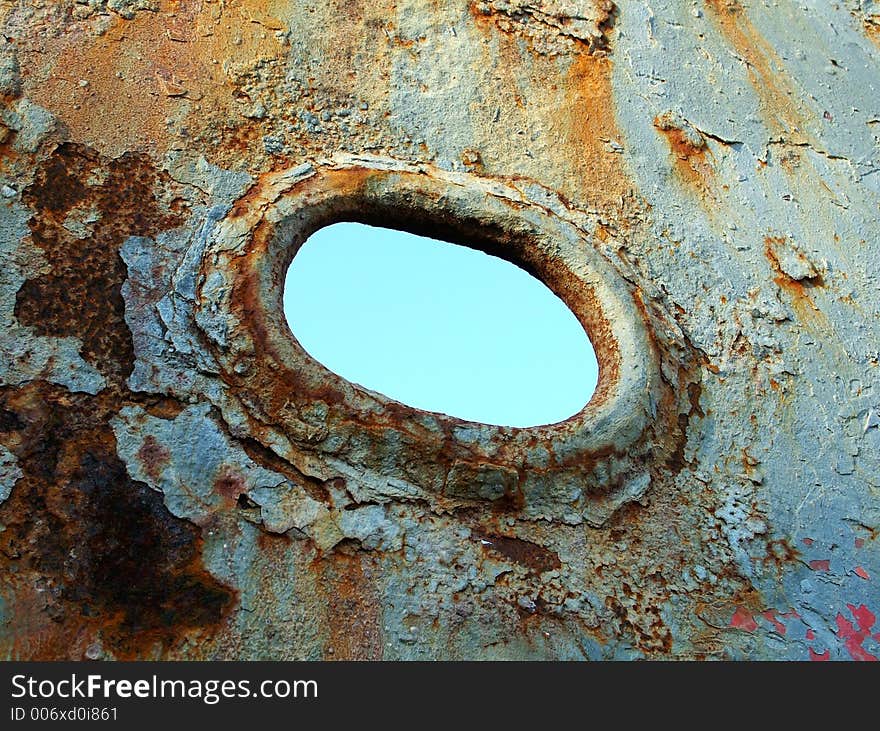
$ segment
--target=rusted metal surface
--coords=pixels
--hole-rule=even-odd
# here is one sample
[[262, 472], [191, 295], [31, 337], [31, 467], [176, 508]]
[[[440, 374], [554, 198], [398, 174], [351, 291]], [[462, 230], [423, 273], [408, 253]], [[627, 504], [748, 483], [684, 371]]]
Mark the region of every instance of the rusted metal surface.
[[[878, 659], [877, 591], [880, 466], [880, 378], [876, 259], [880, 115], [875, 3], [620, 2], [292, 3], [287, 0], [0, 0], [0, 308], [0, 647], [7, 658], [663, 658]], [[563, 298], [591, 335], [601, 366], [598, 392], [581, 413], [558, 425], [523, 430], [475, 424], [410, 409], [334, 376], [307, 356], [286, 328], [280, 304], [285, 269], [301, 242], [318, 227], [345, 218], [440, 235], [501, 255], [535, 273]]]

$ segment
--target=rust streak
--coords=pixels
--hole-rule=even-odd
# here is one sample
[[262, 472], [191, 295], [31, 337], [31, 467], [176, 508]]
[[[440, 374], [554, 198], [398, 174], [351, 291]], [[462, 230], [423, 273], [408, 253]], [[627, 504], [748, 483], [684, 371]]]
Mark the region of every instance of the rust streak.
[[799, 319], [806, 325], [821, 329], [826, 333], [829, 326], [827, 319], [813, 301], [811, 295], [811, 290], [822, 287], [824, 283], [820, 275], [801, 280], [796, 280], [784, 272], [781, 267], [778, 256], [774, 250], [775, 246], [784, 245], [786, 240], [783, 238], [767, 236], [764, 240], [765, 245], [764, 252], [775, 274], [773, 281], [784, 291], [789, 294], [791, 303]]
[[739, 0], [706, 0], [709, 15], [716, 23], [718, 28], [746, 64], [748, 77], [760, 100], [766, 122], [777, 133], [803, 139], [807, 120], [795, 100], [802, 97], [787, 74], [782, 60], [776, 51], [752, 24]]
[[326, 599], [326, 620], [329, 633], [324, 650], [324, 660], [378, 660], [382, 658], [383, 646], [380, 625], [380, 602], [374, 594], [375, 590], [373, 583], [365, 573], [363, 562], [370, 560], [359, 552], [349, 553], [339, 551], [314, 560], [311, 567], [320, 576], [319, 586]]
[[700, 136], [696, 138], [685, 131], [666, 122], [658, 116], [654, 121], [654, 125], [665, 137], [669, 145], [675, 164], [675, 170], [678, 176], [688, 188], [699, 192], [703, 197], [710, 193], [714, 177], [714, 167], [711, 160], [713, 156], [704, 139]]

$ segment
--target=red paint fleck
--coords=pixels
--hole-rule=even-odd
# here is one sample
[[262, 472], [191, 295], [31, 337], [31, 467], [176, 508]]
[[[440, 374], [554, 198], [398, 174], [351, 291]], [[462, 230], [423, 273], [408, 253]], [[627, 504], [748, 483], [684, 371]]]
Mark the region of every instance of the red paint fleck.
[[783, 636], [786, 634], [786, 628], [784, 624], [776, 618], [777, 611], [773, 609], [769, 609], [764, 611], [761, 616], [771, 623], [777, 633]]
[[853, 616], [857, 620], [861, 633], [869, 634], [876, 621], [876, 616], [863, 604], [858, 607], [858, 608], [851, 604], [847, 604]]
[[844, 640], [844, 646], [852, 659], [862, 661], [876, 661], [879, 659], [870, 653], [862, 647], [862, 643], [870, 635], [870, 631], [876, 620], [875, 616], [864, 604], [857, 607], [848, 603], [849, 609], [858, 624], [858, 630], [839, 612], [836, 618], [839, 637]]
[[854, 573], [861, 578], [866, 580], [870, 580], [870, 577], [867, 571], [861, 566], [854, 567]]
[[807, 629], [806, 634], [806, 636], [805, 634], [807, 640], [811, 640], [815, 639], [815, 634], [814, 630], [810, 629]]
[[811, 661], [830, 661], [830, 650], [826, 649], [823, 653], [819, 653], [815, 652], [812, 648], [809, 648], [809, 657]]
[[804, 538], [803, 537], [802, 542], [805, 546], [810, 546], [814, 543], [814, 539], [808, 538]]
[[794, 609], [790, 608], [789, 612], [783, 613], [779, 613], [781, 617], [789, 619], [790, 618], [797, 619], [801, 618], [798, 612]]
[[863, 547], [864, 545], [864, 539], [860, 538], [855, 538], [854, 541], [855, 548], [859, 549]]
[[830, 571], [830, 562], [829, 558], [824, 560], [814, 560], [809, 562], [809, 565], [812, 570], [819, 571]]
[[758, 626], [754, 619], [752, 614], [748, 610], [743, 607], [737, 607], [730, 622], [730, 626], [750, 632], [752, 632], [758, 628]]

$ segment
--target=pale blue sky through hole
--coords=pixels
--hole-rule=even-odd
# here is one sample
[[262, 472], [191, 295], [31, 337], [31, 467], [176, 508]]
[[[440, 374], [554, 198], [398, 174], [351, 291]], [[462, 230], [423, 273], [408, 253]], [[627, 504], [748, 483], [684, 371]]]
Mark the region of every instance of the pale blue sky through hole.
[[337, 223], [316, 231], [301, 248], [287, 274], [283, 308], [292, 331], [309, 354], [337, 374], [408, 405], [473, 421], [512, 426], [532, 426], [559, 422], [580, 411], [596, 388], [598, 370], [593, 348], [573, 313], [541, 282], [509, 262], [468, 248], [399, 231], [353, 223]]

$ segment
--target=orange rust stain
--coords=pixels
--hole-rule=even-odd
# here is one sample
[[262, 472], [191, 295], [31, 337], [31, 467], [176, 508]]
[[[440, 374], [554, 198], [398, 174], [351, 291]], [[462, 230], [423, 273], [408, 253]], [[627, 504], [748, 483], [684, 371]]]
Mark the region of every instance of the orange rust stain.
[[664, 136], [668, 143], [675, 162], [675, 170], [678, 176], [688, 187], [697, 191], [704, 195], [709, 193], [714, 175], [714, 169], [711, 159], [713, 155], [706, 144], [696, 145], [688, 137], [683, 130], [664, 124], [656, 117], [653, 124]]
[[811, 299], [811, 290], [823, 286], [822, 276], [817, 276], [803, 280], [795, 280], [783, 271], [774, 247], [785, 243], [785, 238], [767, 236], [764, 240], [765, 246], [764, 253], [776, 275], [773, 280], [781, 289], [790, 295], [792, 306], [800, 321], [805, 324], [827, 329], [829, 325], [827, 319]]
[[762, 562], [765, 567], [775, 569], [777, 576], [781, 577], [785, 571], [790, 570], [790, 565], [801, 562], [801, 553], [785, 538], [771, 540], [767, 545], [766, 555], [763, 557]]
[[[507, 111], [503, 117], [508, 126], [503, 131], [510, 135], [521, 133], [518, 125], [544, 129], [548, 138], [554, 140], [551, 162], [557, 172], [555, 188], [571, 199], [610, 211], [619, 211], [623, 206], [622, 198], [630, 195], [633, 186], [625, 171], [621, 155], [613, 147], [621, 138], [616, 119], [611, 83], [612, 64], [602, 41], [597, 49], [578, 41], [567, 51], [548, 55], [536, 49], [526, 23], [505, 21], [502, 14], [482, 12], [477, 3], [470, 2], [468, 6], [474, 26], [483, 34], [497, 40], [497, 51], [484, 59], [496, 69], [501, 87], [495, 93], [499, 99], [507, 99]], [[614, 24], [615, 12], [613, 4], [607, 3], [608, 18], [599, 26], [605, 31]], [[560, 78], [560, 83], [548, 83], [549, 78]], [[492, 137], [483, 143], [491, 149]], [[515, 118], [517, 122], [506, 121], [508, 116]]]
[[374, 585], [365, 573], [363, 562], [365, 558], [360, 552], [348, 553], [338, 551], [314, 560], [312, 567], [319, 576], [318, 584], [326, 599], [326, 621], [329, 632], [325, 649], [325, 659], [346, 660], [377, 660], [382, 658], [383, 647], [380, 620], [381, 603], [375, 593]]
[[112, 14], [108, 30], [97, 36], [88, 21], [68, 24], [66, 32], [49, 40], [37, 29], [21, 39], [19, 50], [24, 79], [26, 96], [55, 113], [69, 130], [71, 140], [85, 142], [112, 156], [133, 150], [160, 154], [173, 147], [178, 125], [186, 130], [181, 133], [185, 138], [218, 125], [222, 127], [238, 115], [233, 103], [234, 86], [224, 69], [229, 65], [263, 57], [278, 58], [283, 52], [273, 30], [283, 25], [267, 13], [268, 0], [226, 0], [224, 4], [206, 3], [202, 0], [162, 0], [159, 13], [141, 12], [129, 21]]
[[741, 451], [741, 461], [744, 471], [747, 476], [752, 476], [755, 472], [755, 468], [759, 463], [759, 461], [749, 454], [746, 448], [742, 448]]
[[792, 304], [798, 315], [801, 320], [809, 320], [814, 319], [819, 310], [812, 301], [804, 284], [783, 274], [775, 277], [773, 281], [782, 289], [788, 292], [792, 298]]
[[713, 19], [724, 36], [738, 54], [746, 63], [748, 76], [760, 99], [762, 111], [769, 126], [777, 133], [797, 133], [804, 134], [805, 120], [803, 112], [794, 101], [801, 96], [785, 72], [783, 62], [775, 50], [752, 24], [739, 0], [706, 0], [708, 15]]
[[646, 596], [638, 589], [625, 582], [621, 584], [622, 596], [605, 596], [605, 605], [613, 614], [620, 627], [621, 633], [632, 635], [638, 647], [644, 651], [668, 653], [672, 650], [673, 639], [672, 634], [662, 617], [660, 608], [652, 596]]
[[560, 111], [566, 128], [559, 131], [566, 144], [560, 146], [559, 153], [568, 156], [573, 169], [580, 173], [583, 184], [579, 192], [589, 204], [620, 207], [620, 199], [630, 192], [632, 185], [623, 168], [622, 155], [614, 152], [609, 143], [620, 139], [615, 112], [611, 84], [611, 58], [583, 53], [574, 57], [566, 81], [566, 107]]
[[461, 152], [461, 162], [471, 170], [480, 171], [483, 169], [483, 163], [481, 154], [478, 149], [466, 148]]
[[866, 17], [863, 22], [863, 27], [866, 35], [876, 45], [880, 46], [880, 16], [874, 16], [870, 17]]

